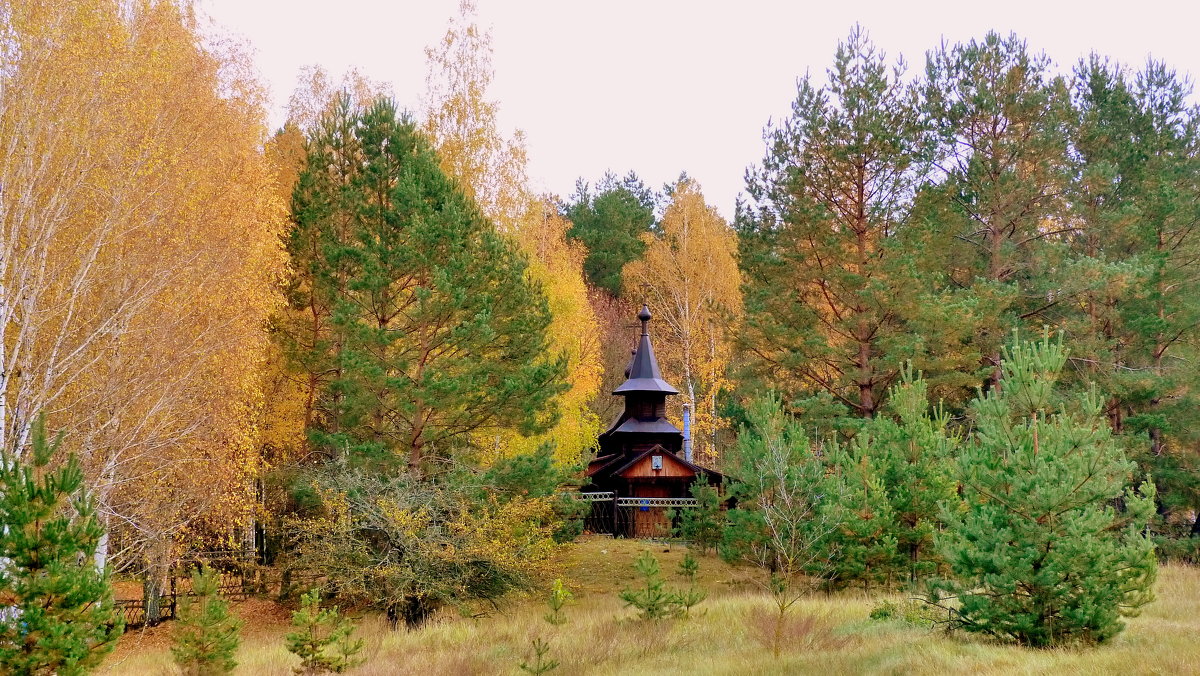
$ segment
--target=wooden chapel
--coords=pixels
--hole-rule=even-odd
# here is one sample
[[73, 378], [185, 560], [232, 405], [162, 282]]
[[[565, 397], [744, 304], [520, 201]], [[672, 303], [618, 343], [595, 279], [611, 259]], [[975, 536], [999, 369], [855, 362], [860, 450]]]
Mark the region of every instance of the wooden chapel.
[[[624, 397], [624, 409], [607, 431], [598, 436], [599, 455], [589, 463], [585, 476], [588, 483], [582, 491], [613, 492], [615, 504], [622, 498], [645, 498], [637, 502], [643, 515], [639, 520], [665, 520], [663, 510], [650, 510], [656, 499], [690, 498], [690, 487], [698, 480], [719, 486], [722, 478], [720, 473], [693, 463], [681, 455], [684, 445], [684, 434], [666, 418], [666, 398], [680, 393], [663, 379], [650, 339], [648, 325], [652, 316], [646, 304], [637, 315], [641, 323], [641, 334], [623, 383], [613, 391], [613, 395]], [[644, 531], [635, 524], [631, 534]]]

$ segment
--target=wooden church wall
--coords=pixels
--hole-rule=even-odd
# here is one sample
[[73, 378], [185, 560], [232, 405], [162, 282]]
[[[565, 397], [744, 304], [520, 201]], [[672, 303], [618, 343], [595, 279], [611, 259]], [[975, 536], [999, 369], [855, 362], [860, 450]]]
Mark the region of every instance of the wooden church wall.
[[673, 455], [665, 451], [661, 454], [662, 460], [662, 470], [652, 470], [652, 459], [654, 455], [648, 455], [623, 472], [621, 476], [628, 479], [644, 477], [675, 478], [690, 478], [695, 476], [694, 471], [676, 462], [672, 462]]
[[[637, 506], [631, 508], [633, 512], [633, 529], [632, 536], [642, 538], [665, 537], [670, 534], [670, 521], [667, 517], [667, 510], [659, 507]], [[632, 495], [638, 497], [675, 497], [673, 487], [662, 484], [652, 484], [638, 483], [631, 486]]]

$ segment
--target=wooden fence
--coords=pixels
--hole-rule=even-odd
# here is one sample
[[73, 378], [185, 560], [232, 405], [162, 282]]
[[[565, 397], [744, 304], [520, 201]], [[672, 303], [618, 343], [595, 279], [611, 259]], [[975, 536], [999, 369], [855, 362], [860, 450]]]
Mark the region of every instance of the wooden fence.
[[160, 596], [160, 603], [159, 612], [156, 620], [147, 622], [147, 609], [145, 599], [121, 599], [114, 602], [117, 609], [123, 618], [126, 630], [141, 628], [147, 626], [154, 626], [163, 621], [177, 618], [177, 599], [175, 594]]
[[617, 497], [614, 492], [575, 493], [577, 499], [590, 503], [590, 508], [584, 518], [584, 529], [589, 532], [624, 537], [654, 539], [668, 539], [674, 537], [681, 511], [695, 508], [698, 502], [692, 498], [626, 497]]
[[196, 596], [190, 587], [190, 575], [195, 568], [203, 563], [211, 567], [218, 573], [218, 594], [231, 601], [244, 601], [253, 593], [268, 592], [271, 586], [266, 579], [266, 570], [257, 565], [251, 552], [208, 552], [178, 563], [170, 569], [165, 587], [156, 599], [146, 599], [144, 590], [142, 599], [118, 599], [113, 603], [121, 614], [127, 630], [156, 625], [164, 621], [177, 618], [181, 603], [185, 603], [187, 598]]

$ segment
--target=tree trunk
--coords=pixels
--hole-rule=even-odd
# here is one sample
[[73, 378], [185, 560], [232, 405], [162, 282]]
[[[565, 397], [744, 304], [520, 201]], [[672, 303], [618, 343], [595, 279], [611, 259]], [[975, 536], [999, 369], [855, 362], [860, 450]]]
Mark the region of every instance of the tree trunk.
[[783, 627], [785, 619], [786, 607], [783, 603], [779, 603], [777, 607], [778, 611], [776, 618], [773, 635], [772, 646], [773, 658], [778, 659], [781, 653], [781, 646]]
[[143, 582], [143, 595], [145, 618], [145, 626], [154, 626], [162, 621], [162, 603], [165, 586], [162, 578], [156, 569], [152, 568], [146, 572]]
[[101, 517], [101, 520], [105, 527], [104, 532], [99, 539], [93, 558], [94, 565], [98, 572], [103, 573], [107, 564], [107, 560], [109, 549], [109, 534], [107, 526], [107, 520]]
[[[989, 241], [990, 247], [988, 269], [988, 279], [999, 283], [1004, 275], [1004, 268], [1002, 256], [1003, 244], [1005, 240], [1003, 232], [994, 225], [998, 219], [998, 215], [993, 215], [988, 224]], [[1001, 355], [1000, 347], [998, 347], [988, 356], [993, 368], [989, 380], [990, 390], [999, 395], [1002, 380]], [[993, 339], [1003, 340], [1001, 331], [1001, 336], [994, 336]]]
[[873, 418], [876, 407], [876, 402], [874, 396], [871, 368], [871, 346], [869, 341], [866, 337], [866, 327], [862, 325], [860, 329], [858, 361], [859, 369], [859, 406], [863, 417]]
[[163, 620], [162, 603], [170, 567], [169, 559], [171, 547], [169, 540], [161, 534], [147, 545], [146, 560], [143, 582], [143, 598], [147, 626], [154, 626]]

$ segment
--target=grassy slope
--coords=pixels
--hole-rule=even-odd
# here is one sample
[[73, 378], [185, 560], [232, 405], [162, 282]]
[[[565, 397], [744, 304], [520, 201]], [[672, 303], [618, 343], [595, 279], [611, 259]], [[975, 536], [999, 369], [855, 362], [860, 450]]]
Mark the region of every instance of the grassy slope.
[[[576, 595], [566, 626], [552, 627], [540, 618], [546, 612], [539, 599], [518, 599], [484, 617], [470, 618], [449, 612], [418, 632], [389, 632], [378, 617], [364, 617], [360, 633], [367, 638], [367, 661], [354, 674], [517, 674], [516, 664], [527, 657], [529, 642], [535, 634], [550, 641], [561, 674], [720, 674], [869, 673], [892, 674], [1171, 674], [1200, 673], [1200, 613], [1200, 569], [1170, 565], [1160, 570], [1157, 599], [1110, 645], [1088, 650], [1029, 650], [892, 623], [869, 622], [867, 614], [883, 595], [858, 592], [807, 598], [794, 606], [784, 654], [775, 661], [761, 637], [769, 626], [768, 601], [745, 571], [731, 568], [710, 557], [703, 558], [701, 578], [710, 596], [693, 619], [649, 625], [631, 619], [632, 612], [622, 608], [615, 592], [636, 582], [631, 563], [643, 548], [652, 548], [667, 571], [673, 571], [684, 550], [598, 537], [584, 539], [564, 551], [564, 578]], [[255, 600], [236, 606], [245, 621], [238, 674], [290, 675], [294, 661], [281, 645], [289, 613], [271, 603]], [[101, 673], [124, 674], [170, 674], [169, 626], [126, 636]]]

